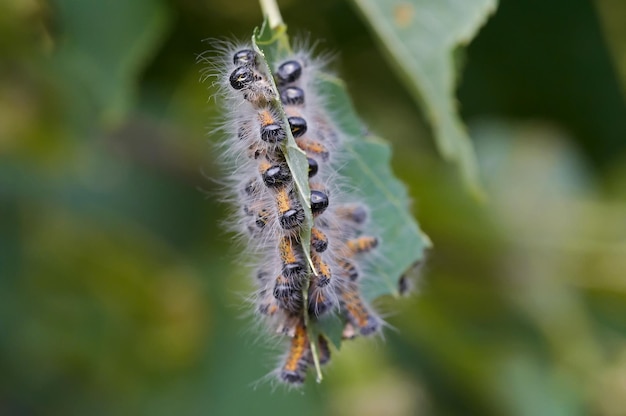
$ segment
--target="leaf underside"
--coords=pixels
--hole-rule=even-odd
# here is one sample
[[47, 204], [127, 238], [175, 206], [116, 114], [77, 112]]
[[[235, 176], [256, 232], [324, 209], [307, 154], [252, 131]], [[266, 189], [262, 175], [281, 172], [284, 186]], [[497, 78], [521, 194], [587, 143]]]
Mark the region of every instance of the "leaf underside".
[[497, 0], [390, 0], [386, 1], [366, 0], [352, 0], [356, 5], [382, 44], [415, 100], [422, 106], [432, 126], [437, 145], [444, 158], [458, 163], [464, 181], [474, 195], [482, 199], [483, 195], [475, 153], [472, 144], [457, 110], [454, 93], [456, 80], [454, 54], [458, 47], [467, 44], [474, 36], [480, 27], [497, 6]]

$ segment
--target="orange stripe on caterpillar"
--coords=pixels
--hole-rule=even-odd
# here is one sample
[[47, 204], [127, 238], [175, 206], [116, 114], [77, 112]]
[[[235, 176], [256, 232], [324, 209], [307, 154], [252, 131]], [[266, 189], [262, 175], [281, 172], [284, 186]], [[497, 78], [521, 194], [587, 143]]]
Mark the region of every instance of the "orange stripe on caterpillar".
[[294, 237], [285, 236], [280, 239], [279, 246], [279, 250], [282, 266], [282, 274], [276, 278], [273, 294], [282, 309], [292, 312], [296, 312], [301, 311], [303, 305], [302, 292], [303, 278], [308, 273], [308, 269], [305, 264], [301, 247]]
[[291, 384], [302, 384], [305, 379], [310, 360], [310, 348], [308, 336], [303, 323], [299, 323], [295, 328], [295, 331], [285, 360], [280, 372], [280, 379], [285, 382]]
[[293, 237], [285, 236], [281, 238], [279, 245], [279, 251], [282, 264], [282, 272], [285, 277], [292, 280], [295, 279], [299, 279], [305, 276], [308, 272], [307, 268], [303, 259], [302, 247], [300, 245]]
[[285, 188], [280, 188], [276, 194], [276, 201], [278, 213], [278, 218], [280, 226], [284, 229], [287, 230], [295, 229], [300, 227], [305, 219], [304, 212], [298, 201], [294, 198], [296, 196]]
[[296, 138], [296, 144], [310, 157], [324, 161], [328, 161], [329, 157], [329, 152], [326, 146], [319, 142], [319, 141], [303, 137], [298, 137], [300, 138]]
[[275, 115], [268, 109], [264, 108], [256, 115], [260, 123], [260, 138], [264, 141], [270, 143], [275, 143], [283, 141], [285, 139], [286, 135], [283, 127]]
[[349, 323], [356, 327], [361, 335], [367, 336], [378, 331], [380, 327], [380, 320], [370, 312], [363, 302], [358, 292], [358, 288], [355, 283], [350, 283], [341, 289], [340, 299], [340, 303], [345, 316]]
[[337, 262], [341, 270], [341, 274], [348, 278], [351, 281], [355, 281], [358, 279], [359, 275], [358, 269], [356, 267], [353, 263], [345, 259], [338, 259]]
[[313, 252], [311, 254], [311, 258], [316, 271], [317, 271], [318, 276], [316, 277], [318, 286], [321, 287], [327, 286], [330, 282], [331, 276], [331, 270], [328, 264], [324, 262], [320, 254]]
[[328, 247], [328, 238], [319, 228], [313, 227], [311, 231], [311, 245], [316, 252], [320, 253], [325, 251]]
[[346, 241], [346, 247], [350, 255], [354, 255], [363, 253], [368, 252], [372, 250], [377, 247], [378, 243], [378, 238], [371, 236], [362, 236], [357, 238]]

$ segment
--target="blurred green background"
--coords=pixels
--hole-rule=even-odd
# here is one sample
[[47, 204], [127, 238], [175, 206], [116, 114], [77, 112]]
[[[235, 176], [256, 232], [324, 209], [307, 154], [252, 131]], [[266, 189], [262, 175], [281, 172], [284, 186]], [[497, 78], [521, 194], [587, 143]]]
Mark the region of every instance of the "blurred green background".
[[0, 5], [0, 415], [566, 415], [626, 415], [626, 2], [619, 0], [505, 0], [466, 51], [458, 96], [461, 110], [475, 141], [489, 199], [483, 206], [468, 196], [454, 167], [444, 163], [437, 154], [427, 125], [352, 5], [342, 0], [284, 1], [279, 4], [292, 33], [320, 41], [319, 50], [338, 53], [332, 68], [342, 75], [365, 123], [394, 145], [394, 170], [408, 185], [418, 220], [435, 244], [417, 285], [417, 296], [400, 300], [381, 299], [379, 305], [391, 326], [383, 340], [358, 340], [344, 345], [327, 370], [324, 383], [289, 392], [261, 380], [277, 363], [272, 347], [261, 341], [243, 299], [249, 288], [246, 273], [234, 263], [236, 249], [220, 226], [228, 210], [218, 202], [218, 169], [207, 132], [218, 113], [209, 83], [201, 84], [196, 56], [208, 47], [201, 39], [229, 36], [245, 39], [262, 19], [257, 2], [241, 0], [1, 0]]

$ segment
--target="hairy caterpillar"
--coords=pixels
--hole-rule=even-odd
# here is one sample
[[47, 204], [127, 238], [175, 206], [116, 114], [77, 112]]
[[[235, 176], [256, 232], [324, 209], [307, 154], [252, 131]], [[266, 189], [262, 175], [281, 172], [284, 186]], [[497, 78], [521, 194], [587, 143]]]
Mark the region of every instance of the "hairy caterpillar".
[[[331, 353], [326, 336], [311, 329], [327, 314], [338, 314], [344, 323], [343, 339], [375, 334], [380, 331], [383, 321], [361, 296], [362, 276], [372, 260], [367, 257], [382, 242], [368, 227], [369, 210], [342, 179], [340, 170], [345, 143], [353, 139], [336, 127], [317, 82], [324, 73], [324, 62], [303, 49], [277, 59], [268, 72], [263, 58], [253, 45], [222, 45], [220, 56], [212, 62], [220, 86], [219, 103], [225, 110], [222, 128], [227, 138], [221, 145], [226, 163], [228, 198], [236, 208], [230, 222], [246, 246], [246, 258], [251, 260], [256, 290], [255, 311], [266, 323], [268, 336], [287, 337], [286, 355], [276, 372], [279, 380], [291, 385], [303, 384], [310, 365], [328, 363]], [[296, 182], [287, 153], [287, 145], [291, 140], [306, 157], [309, 194], [303, 196]]]

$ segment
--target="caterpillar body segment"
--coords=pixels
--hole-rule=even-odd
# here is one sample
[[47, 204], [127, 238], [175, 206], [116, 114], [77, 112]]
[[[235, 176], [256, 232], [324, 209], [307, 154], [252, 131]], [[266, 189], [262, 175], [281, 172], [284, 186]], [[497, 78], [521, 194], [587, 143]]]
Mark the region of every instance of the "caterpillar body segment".
[[317, 253], [321, 253], [325, 251], [328, 247], [328, 238], [325, 233], [318, 228], [314, 226], [311, 231], [311, 246]]
[[319, 141], [305, 137], [298, 137], [296, 140], [297, 145], [307, 154], [307, 156], [317, 161], [328, 162], [330, 157], [330, 151], [324, 144]]
[[299, 323], [296, 327], [285, 359], [280, 371], [280, 379], [289, 384], [302, 384], [305, 380], [307, 370], [311, 361], [311, 353], [308, 335], [303, 323]]
[[354, 256], [360, 254], [366, 253], [371, 251], [377, 247], [379, 242], [377, 237], [369, 236], [360, 236], [360, 237], [353, 239], [348, 240], [346, 243], [346, 248], [349, 256]]
[[286, 277], [280, 274], [276, 279], [273, 294], [280, 308], [291, 313], [298, 313], [302, 311], [303, 306], [302, 283]]
[[276, 188], [284, 186], [292, 182], [292, 178], [291, 173], [286, 163], [287, 162], [273, 162], [266, 158], [266, 159], [259, 162], [259, 169], [264, 184], [270, 188]]
[[305, 217], [304, 211], [294, 192], [283, 188], [276, 193], [276, 207], [280, 226], [285, 230], [291, 230], [298, 229], [303, 224]]
[[293, 237], [285, 236], [280, 240], [279, 247], [279, 251], [282, 264], [282, 273], [286, 278], [294, 280], [300, 280], [308, 274], [308, 270], [306, 267], [304, 256], [302, 252], [302, 248], [296, 240]]
[[341, 289], [340, 298], [340, 303], [341, 309], [347, 321], [357, 330], [360, 335], [367, 336], [372, 334], [378, 332], [381, 326], [381, 320], [366, 306], [359, 293], [358, 288], [354, 282]]

